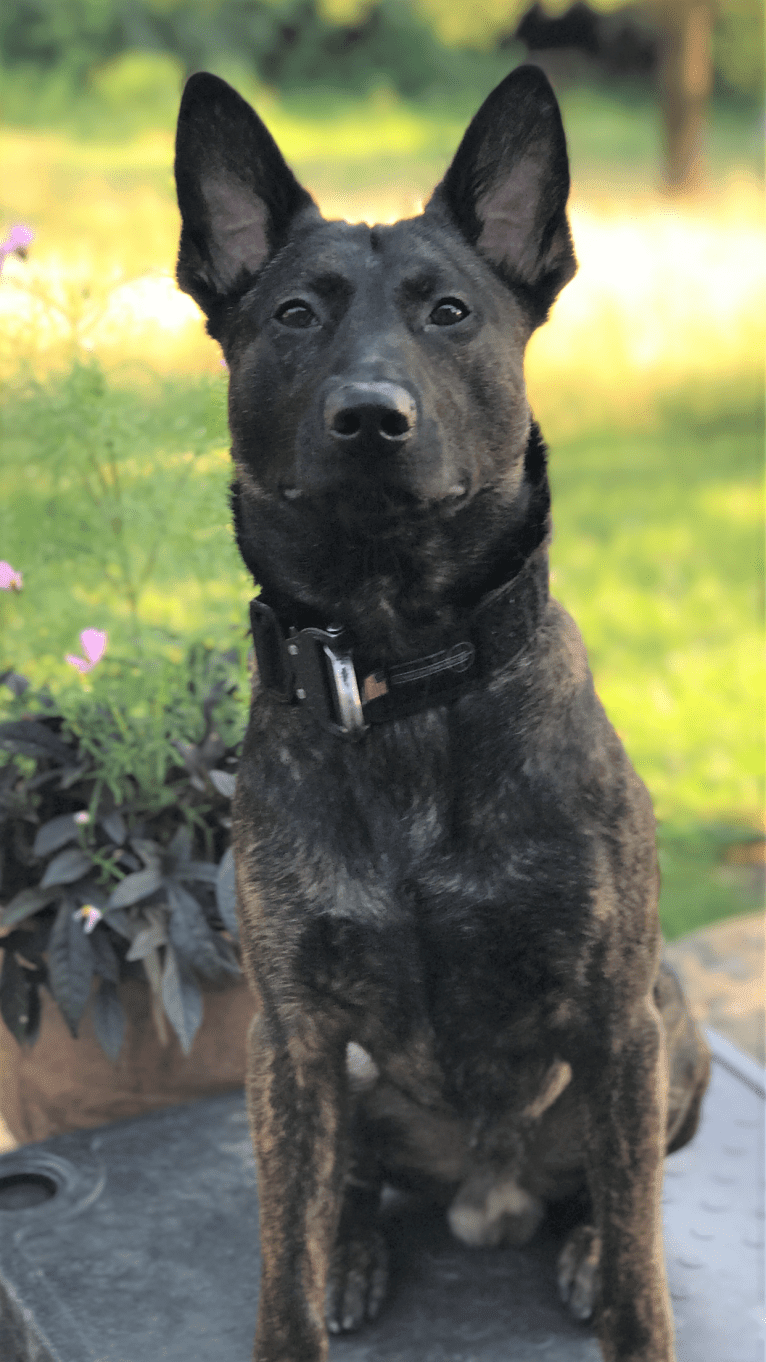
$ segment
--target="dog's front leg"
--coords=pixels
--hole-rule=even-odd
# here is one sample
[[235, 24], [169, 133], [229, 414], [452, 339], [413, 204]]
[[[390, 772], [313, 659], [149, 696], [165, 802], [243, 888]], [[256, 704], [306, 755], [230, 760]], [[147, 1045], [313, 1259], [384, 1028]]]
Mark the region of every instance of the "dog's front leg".
[[595, 1323], [605, 1362], [674, 1362], [672, 1317], [665, 1276], [661, 1211], [661, 1194], [667, 1106], [667, 1071], [663, 1027], [652, 999], [642, 1003], [600, 1073], [593, 1075], [588, 1101], [588, 1176], [595, 1214], [595, 1227], [580, 1227], [564, 1250], [563, 1262], [569, 1253], [572, 1283], [601, 1280], [596, 1295]]
[[329, 1349], [324, 1311], [327, 1273], [338, 1221], [345, 1159], [346, 1121], [345, 1040], [324, 1024], [324, 1020], [293, 1009], [289, 1018], [262, 1010], [251, 1027], [248, 1073], [248, 1105], [258, 1170], [262, 1270], [254, 1362], [323, 1362]]

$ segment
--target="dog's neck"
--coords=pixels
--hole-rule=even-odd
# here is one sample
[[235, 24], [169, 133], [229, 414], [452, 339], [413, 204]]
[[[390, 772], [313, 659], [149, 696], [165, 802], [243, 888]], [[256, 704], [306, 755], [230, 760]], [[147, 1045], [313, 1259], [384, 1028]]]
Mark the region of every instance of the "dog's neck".
[[536, 422], [532, 421], [523, 458], [523, 483], [508, 501], [494, 485], [484, 488], [454, 514], [403, 515], [388, 535], [380, 538], [360, 533], [350, 536], [336, 519], [332, 502], [315, 510], [301, 537], [286, 538], [284, 526], [275, 534], [276, 513], [272, 518], [260, 507], [248, 505], [246, 491], [235, 488], [233, 496], [238, 543], [244, 559], [262, 590], [262, 597], [287, 629], [326, 628], [329, 622], [342, 625], [352, 641], [358, 667], [394, 666], [443, 648], [445, 639], [459, 637], [487, 599], [516, 579], [539, 548], [546, 548], [550, 538], [550, 502], [545, 445]]
[[370, 657], [358, 650], [353, 633], [334, 621], [298, 628], [288, 617], [272, 608], [261, 596], [251, 603], [251, 621], [261, 684], [286, 703], [306, 705], [321, 725], [342, 737], [360, 738], [370, 724], [383, 723], [455, 700], [490, 675], [517, 663], [531, 645], [548, 602], [548, 538], [528, 558], [521, 571], [482, 595], [471, 612], [465, 612], [459, 624], [443, 632], [437, 647], [431, 642], [428, 653], [410, 655], [393, 665]]

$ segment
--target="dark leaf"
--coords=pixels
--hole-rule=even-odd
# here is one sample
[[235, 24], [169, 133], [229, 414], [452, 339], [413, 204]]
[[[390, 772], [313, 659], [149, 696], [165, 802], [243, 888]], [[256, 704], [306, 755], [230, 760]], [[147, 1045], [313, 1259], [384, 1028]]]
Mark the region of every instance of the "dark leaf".
[[30, 988], [25, 972], [11, 949], [4, 947], [2, 971], [0, 971], [0, 1015], [8, 1029], [20, 1044], [26, 1039], [29, 1016], [29, 1000]]
[[125, 1016], [115, 983], [103, 978], [93, 1002], [93, 1021], [97, 1038], [108, 1057], [113, 1063], [117, 1060], [123, 1040], [125, 1027]]
[[176, 866], [182, 867], [190, 860], [192, 840], [191, 828], [184, 824], [177, 829], [167, 848], [167, 855]]
[[14, 926], [21, 921], [31, 916], [55, 900], [59, 895], [59, 886], [48, 886], [44, 889], [39, 885], [23, 889], [14, 896], [0, 913], [0, 927], [9, 928]]
[[88, 905], [97, 907], [102, 914], [106, 907], [107, 899], [104, 889], [98, 885], [94, 878], [87, 878], [71, 888], [68, 892], [74, 895], [78, 906]]
[[0, 948], [14, 950], [23, 963], [31, 962], [34, 967], [44, 971], [45, 967], [44, 953], [47, 949], [48, 939], [50, 935], [50, 924], [35, 918], [31, 923], [27, 920], [24, 925], [12, 931], [0, 941]]
[[236, 913], [236, 894], [235, 869], [233, 852], [230, 846], [225, 853], [218, 868], [216, 884], [216, 901], [219, 914], [225, 926], [235, 940], [239, 941], [239, 931]]
[[10, 689], [17, 698], [24, 694], [29, 687], [29, 681], [22, 675], [9, 669], [0, 675], [0, 682]]
[[58, 855], [50, 862], [40, 883], [41, 890], [54, 885], [70, 884], [83, 877], [92, 867], [91, 858], [79, 848], [69, 848]]
[[133, 961], [146, 958], [160, 947], [166, 944], [168, 937], [164, 920], [159, 919], [140, 929], [134, 936], [126, 957], [127, 961]]
[[167, 945], [165, 952], [165, 962], [162, 977], [162, 994], [164, 1010], [176, 1033], [184, 1053], [188, 1055], [202, 1018], [202, 997], [199, 987], [193, 977], [181, 967], [172, 945]]
[[65, 899], [60, 906], [51, 934], [48, 950], [49, 981], [51, 990], [73, 1036], [77, 1036], [78, 1025], [89, 999], [95, 964], [95, 959], [89, 936], [84, 933], [82, 919], [73, 910], [71, 900]]
[[114, 810], [100, 819], [101, 825], [114, 843], [119, 846], [123, 845], [127, 836], [127, 829], [124, 818], [118, 810]]
[[46, 784], [52, 783], [60, 776], [60, 772], [56, 769], [44, 771], [39, 771], [34, 775], [24, 780], [23, 785], [25, 793], [42, 788]]
[[199, 750], [196, 745], [184, 743], [183, 741], [175, 739], [170, 743], [179, 753], [188, 771], [193, 772], [200, 764], [198, 754]]
[[130, 921], [126, 913], [121, 909], [107, 909], [104, 915], [104, 922], [118, 933], [122, 937], [131, 941], [135, 933], [131, 930]]
[[93, 952], [95, 971], [105, 980], [113, 984], [117, 984], [119, 980], [119, 959], [108, 933], [99, 923], [89, 935], [91, 946]]
[[89, 768], [89, 764], [85, 763], [80, 765], [68, 767], [61, 777], [59, 784], [59, 789], [66, 790], [79, 781], [87, 772]]
[[162, 849], [159, 844], [155, 841], [143, 838], [133, 837], [130, 841], [130, 845], [140, 858], [146, 868], [159, 866], [162, 853]]
[[223, 796], [227, 798], [232, 798], [236, 787], [236, 775], [216, 769], [211, 769], [208, 773], [210, 779], [217, 791]]
[[239, 974], [239, 968], [233, 954], [209, 924], [197, 899], [178, 883], [170, 882], [168, 886], [168, 895], [172, 910], [169, 927], [170, 940], [182, 964], [191, 967], [204, 978], [217, 981], [227, 974]]
[[163, 877], [159, 867], [150, 867], [127, 875], [115, 888], [110, 895], [108, 908], [126, 907], [136, 903], [146, 898], [157, 890], [162, 883]]
[[11, 752], [36, 757], [45, 757], [67, 766], [73, 761], [74, 755], [73, 749], [56, 736], [45, 724], [34, 720], [18, 720], [0, 723], [0, 746]]
[[189, 861], [182, 865], [176, 873], [176, 878], [183, 880], [194, 880], [215, 883], [218, 875], [218, 868], [214, 862], [207, 862]]
[[58, 816], [43, 824], [38, 831], [32, 849], [35, 857], [45, 857], [68, 843], [77, 839], [82, 824], [89, 822], [89, 815], [87, 810], [83, 810], [78, 813], [72, 813]]

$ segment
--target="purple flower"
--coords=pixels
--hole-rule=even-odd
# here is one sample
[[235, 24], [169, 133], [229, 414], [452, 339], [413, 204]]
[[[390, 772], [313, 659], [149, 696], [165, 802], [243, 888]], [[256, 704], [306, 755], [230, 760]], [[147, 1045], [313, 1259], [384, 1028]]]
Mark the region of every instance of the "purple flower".
[[34, 232], [29, 228], [21, 224], [16, 224], [10, 230], [8, 235], [4, 241], [0, 243], [0, 271], [7, 256], [14, 253], [25, 259], [27, 248], [34, 238]]
[[22, 587], [22, 574], [14, 570], [11, 564], [4, 560], [0, 560], [0, 589], [9, 590], [21, 591]]
[[107, 646], [108, 636], [106, 632], [90, 628], [81, 632], [80, 638], [85, 657], [67, 654], [65, 660], [71, 665], [75, 667], [83, 674], [91, 671], [101, 659]]

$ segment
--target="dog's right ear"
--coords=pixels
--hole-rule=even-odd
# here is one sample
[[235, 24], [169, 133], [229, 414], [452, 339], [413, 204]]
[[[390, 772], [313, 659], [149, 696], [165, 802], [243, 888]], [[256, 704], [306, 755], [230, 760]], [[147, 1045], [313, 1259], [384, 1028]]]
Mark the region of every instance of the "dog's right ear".
[[209, 332], [217, 336], [217, 319], [226, 303], [236, 297], [284, 242], [296, 213], [309, 209], [319, 214], [309, 194], [298, 183], [264, 124], [250, 106], [224, 80], [205, 72], [192, 75], [185, 86], [179, 113], [176, 143], [175, 170], [178, 202], [182, 219], [177, 275], [179, 286], [193, 297], [207, 315]]

